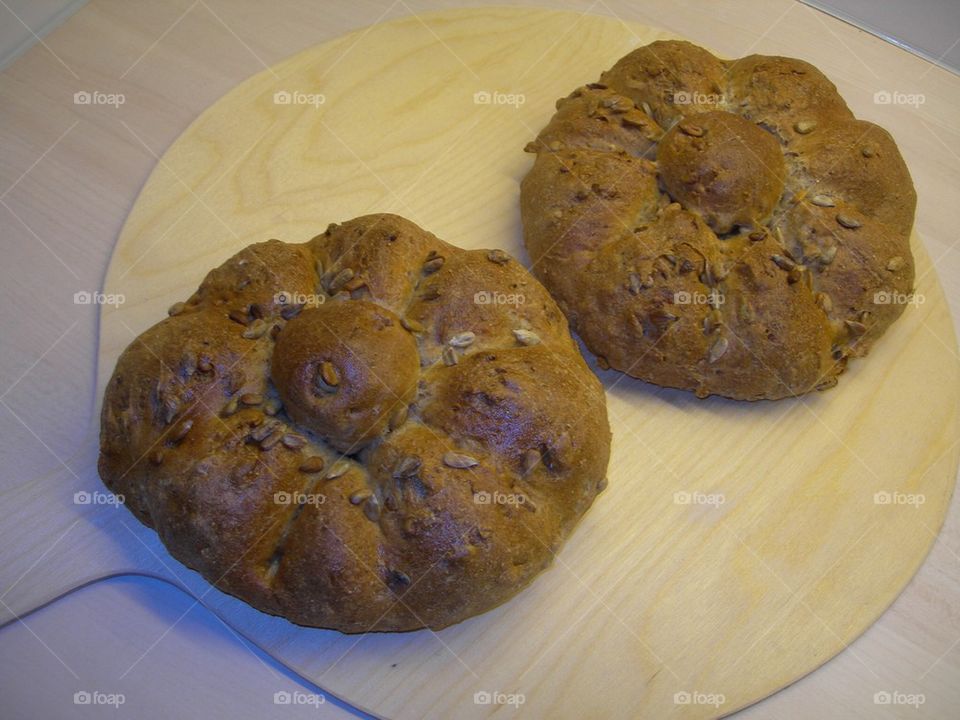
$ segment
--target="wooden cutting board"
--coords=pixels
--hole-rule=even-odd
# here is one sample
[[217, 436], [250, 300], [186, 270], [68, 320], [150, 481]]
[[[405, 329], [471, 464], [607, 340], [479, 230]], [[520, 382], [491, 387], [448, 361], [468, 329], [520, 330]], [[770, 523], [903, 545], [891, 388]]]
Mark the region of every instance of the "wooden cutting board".
[[[796, 400], [747, 404], [665, 390], [603, 371], [614, 436], [608, 486], [554, 563], [527, 591], [499, 609], [440, 632], [355, 636], [296, 627], [225, 596], [170, 558], [157, 540], [122, 508], [72, 502], [72, 492], [100, 487], [95, 478], [95, 426], [78, 472], [34, 484], [18, 497], [24, 508], [15, 524], [34, 563], [2, 597], [0, 621], [22, 614], [83, 583], [118, 573], [141, 573], [173, 581], [289, 667], [357, 707], [386, 718], [483, 717], [520, 708], [529, 717], [717, 717], [754, 702], [809, 672], [843, 649], [885, 610], [921, 564], [941, 525], [956, 477], [960, 373], [951, 353], [956, 347], [947, 306], [922, 244], [914, 237], [920, 302], [910, 306], [866, 361], [854, 362], [836, 390]], [[104, 292], [124, 295], [124, 304], [102, 308], [98, 399], [122, 348], [196, 288], [206, 271], [250, 243], [273, 237], [300, 243], [335, 222], [370, 212], [394, 211], [463, 247], [500, 247], [528, 262], [521, 243], [517, 187], [532, 160], [520, 150], [552, 114], [554, 100], [597, 75], [630, 49], [669, 34], [605, 17], [542, 10], [497, 8], [438, 12], [376, 25], [304, 52], [242, 83], [203, 114], [160, 158], [127, 221], [111, 261]], [[508, 707], [485, 702], [492, 693]]]

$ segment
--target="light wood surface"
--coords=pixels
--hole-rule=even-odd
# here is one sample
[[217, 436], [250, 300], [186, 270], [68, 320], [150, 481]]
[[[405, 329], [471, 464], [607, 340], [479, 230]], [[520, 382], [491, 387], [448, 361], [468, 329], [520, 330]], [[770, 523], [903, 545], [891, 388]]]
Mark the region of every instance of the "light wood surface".
[[[441, 634], [441, 638], [482, 680], [473, 678], [435, 638], [366, 639], [329, 673], [336, 641], [262, 618], [214, 592], [203, 599], [258, 642], [282, 650], [290, 664], [363, 706], [403, 718], [424, 711], [473, 714], [472, 688], [516, 692], [528, 681], [526, 710], [576, 711], [644, 690], [643, 681], [660, 666], [637, 640], [638, 635], [690, 686], [679, 690], [725, 693], [728, 709], [770, 690], [820, 663], [860, 631], [911, 574], [937, 529], [942, 503], [955, 471], [956, 359], [943, 350], [956, 350], [942, 300], [928, 273], [925, 305], [910, 310], [868, 362], [858, 364], [837, 391], [791, 407], [778, 403], [756, 410], [717, 400], [704, 403], [605, 374], [617, 436], [610, 492], [592, 512], [554, 568], [528, 592], [502, 610]], [[328, 96], [319, 113], [328, 125], [317, 129], [317, 111], [301, 112], [279, 142], [247, 155], [208, 193], [210, 183], [230, 166], [230, 154], [255, 126], [227, 111], [198, 147], [194, 129], [164, 157], [148, 187], [166, 199], [136, 235], [148, 238], [175, 218], [164, 214], [203, 198], [177, 223], [191, 233], [169, 233], [155, 263], [149, 250], [126, 276], [127, 304], [104, 324], [105, 358], [157, 318], [170, 301], [190, 292], [204, 270], [262, 233], [299, 241], [332, 220], [379, 208], [403, 212], [451, 241], [467, 246], [498, 245], [519, 253], [516, 217], [495, 208], [509, 198], [528, 161], [517, 149], [549, 115], [553, 100], [576, 82], [588, 79], [627, 49], [606, 46], [624, 27], [585, 33], [576, 58], [594, 54], [583, 66], [562, 67], [563, 48], [541, 47], [548, 72], [528, 73], [521, 109], [473, 106], [472, 93], [504, 81], [484, 67], [485, 52], [520, 30], [500, 27], [473, 56], [468, 50], [474, 32], [456, 32], [436, 48], [448, 27], [438, 18], [407, 21], [409, 52], [395, 63], [375, 54], [397, 46], [370, 32], [371, 53], [337, 74], [342, 82], [369, 62], [385, 68]], [[141, 546], [109, 511], [86, 513], [69, 538], [75, 555], [60, 562], [56, 547], [31, 569], [52, 536], [24, 537], [11, 577], [29, 571], [4, 601], [22, 609], [51, 589], [50, 579], [64, 586], [109, 570], [157, 567], [151, 536], [130, 527], [147, 545]], [[411, 111], [395, 94], [429, 69], [439, 117], [404, 124]], [[389, 91], [376, 107], [394, 122], [386, 126], [374, 115], [351, 116], [342, 127], [333, 115], [356, 102], [370, 80]], [[851, 490], [855, 519], [844, 524], [837, 504], [814, 518], [789, 510], [796, 505], [807, 510], [844, 487]], [[928, 499], [920, 508], [874, 506], [874, 490], [914, 487]], [[724, 493], [728, 501], [718, 510], [673, 504], [675, 489]], [[704, 665], [702, 641], [712, 636], [717, 648], [749, 651], [739, 667]], [[497, 66], [536, 50], [536, 41], [513, 40]], [[444, 149], [478, 171], [464, 182], [442, 159]], [[436, 703], [413, 678], [426, 674], [443, 689], [446, 705]], [[773, 630], [730, 639], [766, 611]], [[641, 701], [673, 699], [663, 679], [654, 679]], [[205, 585], [175, 565], [157, 574], [178, 576], [199, 596]], [[90, 456], [66, 457], [87, 488]], [[127, 251], [135, 242], [122, 242], [111, 268], [108, 292]], [[305, 166], [324, 170], [305, 184], [289, 168]], [[409, 184], [434, 157], [442, 161], [405, 196]], [[880, 598], [864, 576], [885, 578], [890, 593]], [[686, 445], [668, 437], [678, 426], [701, 441]], [[119, 319], [131, 326], [126, 339], [110, 350]], [[153, 142], [128, 122], [124, 130], [133, 144]], [[533, 644], [535, 666], [511, 689]], [[385, 645], [408, 674], [382, 666]], [[452, 85], [466, 90], [455, 105], [442, 93]], [[934, 460], [937, 448], [947, 451], [925, 478], [917, 477]], [[469, 680], [447, 686], [444, 673], [458, 672]], [[805, 533], [816, 541], [792, 546], [788, 539]], [[482, 143], [491, 131], [506, 139], [503, 145]], [[888, 365], [914, 370], [905, 377], [884, 371]], [[897, 689], [872, 677], [864, 687]], [[100, 562], [77, 569], [77, 559], [89, 556]], [[573, 23], [569, 20], [546, 35], [554, 39]], [[784, 630], [797, 655], [777, 642]], [[879, 439], [880, 449], [860, 445], [864, 437]], [[601, 653], [621, 662], [594, 666]], [[270, 74], [258, 80], [269, 90], [278, 80]], [[705, 708], [667, 708], [696, 716]], [[803, 452], [810, 433], [818, 453]], [[745, 594], [730, 595], [730, 576]], [[263, 185], [262, 168], [277, 169]], [[834, 543], [845, 541], [851, 548], [842, 555]], [[860, 709], [879, 711], [859, 696]], [[140, 202], [127, 230], [137, 227]], [[625, 714], [641, 706], [619, 703]], [[792, 667], [790, 678], [772, 671]], [[51, 500], [38, 492], [46, 513]], [[805, 574], [819, 561], [820, 574]], [[638, 544], [654, 551], [638, 556]], [[413, 668], [425, 653], [429, 663]], [[753, 444], [750, 462], [742, 455]]]

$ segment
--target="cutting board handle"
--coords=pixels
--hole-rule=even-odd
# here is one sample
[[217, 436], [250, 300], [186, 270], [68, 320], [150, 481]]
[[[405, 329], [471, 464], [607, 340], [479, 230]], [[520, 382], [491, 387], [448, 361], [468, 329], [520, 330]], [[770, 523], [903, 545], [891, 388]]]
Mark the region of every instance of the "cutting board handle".
[[96, 470], [96, 442], [84, 442], [78, 456], [71, 457], [54, 472], [18, 487], [6, 495], [4, 505], [9, 510], [0, 519], [0, 536], [22, 540], [3, 544], [0, 557], [8, 582], [0, 591], [0, 627], [21, 617], [79, 588], [103, 579], [125, 574], [138, 574], [165, 580], [184, 588], [184, 583], [178, 575], [188, 572], [171, 559], [153, 531], [140, 524], [102, 484]]

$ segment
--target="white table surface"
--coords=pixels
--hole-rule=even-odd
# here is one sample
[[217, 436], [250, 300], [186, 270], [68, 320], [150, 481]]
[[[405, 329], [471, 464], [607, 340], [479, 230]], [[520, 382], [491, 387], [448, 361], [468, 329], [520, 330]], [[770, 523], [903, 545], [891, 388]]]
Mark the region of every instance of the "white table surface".
[[[71, 303], [74, 291], [100, 287], [119, 228], [155, 161], [117, 121], [123, 117], [159, 153], [206, 106], [247, 76], [301, 49], [362, 26], [412, 12], [471, 3], [382, 1], [313, 3], [210, 0], [167, 2], [93, 1], [0, 75], [0, 237], [2, 286], [0, 360], [0, 492], [70, 468], [95, 440], [97, 429], [91, 416], [96, 348], [95, 308]], [[354, 717], [358, 714], [329, 699], [320, 705], [314, 688], [251, 647], [185, 594], [157, 581], [121, 577], [84, 588], [0, 630], [0, 718], [132, 717]], [[902, 92], [925, 92], [927, 103], [919, 108], [876, 108], [864, 115], [891, 128], [912, 170], [920, 199], [917, 226], [947, 293], [956, 326], [960, 311], [960, 128], [960, 81], [948, 72], [794, 2], [544, 2], [540, 4], [611, 14], [664, 27], [733, 56], [747, 51], [804, 55], [830, 73], [829, 62], [845, 62], [858, 88], [871, 93], [896, 79]], [[960, 527], [956, 495], [944, 529], [924, 566], [887, 613], [848, 649], [806, 678], [737, 716], [745, 718], [960, 717]], [[124, 93], [131, 99], [124, 108], [75, 108], [71, 94], [82, 89]], [[926, 694], [921, 708], [876, 706], [871, 699], [877, 688]], [[120, 708], [74, 705], [76, 691], [124, 694]], [[301, 705], [275, 706], [275, 692], [300, 693]], [[13, 581], [0, 572], [0, 593]]]

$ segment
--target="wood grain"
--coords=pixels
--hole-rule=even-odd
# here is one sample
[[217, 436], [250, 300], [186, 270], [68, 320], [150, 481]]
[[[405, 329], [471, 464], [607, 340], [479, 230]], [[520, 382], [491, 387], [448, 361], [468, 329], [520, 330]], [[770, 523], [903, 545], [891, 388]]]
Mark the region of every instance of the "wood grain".
[[[906, 314], [867, 362], [856, 363], [836, 391], [792, 402], [747, 405], [662, 391], [605, 372], [615, 437], [609, 489], [547, 576], [509, 606], [440, 634], [451, 654], [429, 655], [436, 641], [429, 633], [367, 642], [403, 654], [408, 692], [371, 693], [378, 671], [349, 655], [325, 681], [335, 693], [378, 714], [411, 718], [430, 712], [484, 716], [491, 708], [469, 702], [475, 691], [526, 694], [525, 710], [569, 716], [586, 689], [594, 687], [594, 710], [608, 716], [710, 716], [740, 707], [781, 687], [833, 655], [877, 617], [913, 574], [934, 538], [919, 527], [939, 528], [951, 492], [956, 465], [957, 374], [923, 324], [951, 333], [943, 296], [928, 273], [918, 290], [926, 301]], [[165, 154], [129, 216], [108, 273], [105, 291], [123, 293], [129, 302], [103, 314], [100, 387], [121, 348], [174, 300], [186, 297], [208, 268], [249, 243], [273, 236], [301, 242], [333, 222], [377, 209], [398, 212], [466, 248], [499, 246], [521, 256], [515, 189], [530, 160], [518, 150], [548, 118], [554, 100], [635, 46], [665, 35], [652, 29], [593, 17], [578, 24], [578, 45], [552, 45], [573, 19], [570, 15], [527, 10], [452, 12], [428, 18], [431, 32], [416, 18], [375, 26], [359, 40], [371, 50], [334, 74], [329, 70], [357, 35], [311, 49], [242, 84], [203, 114]], [[675, 704], [677, 692], [723, 695], [721, 706]], [[923, 505], [877, 505], [874, 493], [923, 495]], [[347, 649], [354, 639], [325, 634], [318, 657]], [[476, 104], [477, 91], [518, 95], [515, 104]], [[288, 93], [305, 104], [277, 105], [275, 93]], [[930, 265], [918, 243], [920, 275]]]
[[[711, 716], [713, 708], [674, 705], [674, 691], [724, 693], [723, 713], [755, 699], [815, 667], [855, 637], [889, 603], [920, 563], [940, 524], [956, 468], [956, 365], [941, 350], [935, 335], [955, 346], [942, 294], [929, 273], [919, 288], [927, 302], [909, 310], [867, 362], [856, 364], [835, 392], [793, 403], [748, 406], [714, 400], [703, 402], [604, 373], [617, 435], [610, 488], [549, 572], [509, 606], [439, 635], [462, 664], [430, 635], [366, 638], [339, 663], [335, 660], [354, 643], [334, 634], [300, 630], [256, 614], [213, 592], [204, 600], [291, 665], [362, 707], [396, 717], [486, 714], [471, 702], [476, 689], [526, 693], [526, 712], [564, 716]], [[270, 235], [301, 241], [330, 221], [377, 209], [400, 211], [447, 239], [465, 246], [500, 246], [521, 255], [515, 206], [516, 184], [530, 162], [518, 150], [549, 115], [553, 100], [613, 61], [636, 41], [618, 21], [589, 18], [579, 47], [549, 47], [575, 18], [498, 10], [457, 16], [414, 18], [370, 31], [358, 44], [363, 60], [323, 77], [343, 40], [288, 61], [241, 86], [202, 117], [163, 157], [128, 222], [110, 270], [106, 290], [125, 292], [128, 301], [117, 314], [104, 313], [101, 375], [129, 340], [195, 287], [204, 271], [247, 243]], [[273, 106], [271, 89], [288, 89], [293, 81], [324, 92], [327, 102], [319, 108]], [[483, 89], [522, 90], [527, 100], [520, 108], [474, 106], [471, 93]], [[875, 505], [874, 491], [924, 492], [921, 507]], [[674, 492], [724, 493], [721, 508], [675, 504]], [[117, 550], [125, 569], [146, 565], [147, 553]], [[125, 530], [105, 519], [105, 537], [122, 544]], [[543, 58], [517, 85], [518, 66]], [[922, 274], [930, 261], [917, 244]], [[640, 42], [652, 36], [635, 25]]]

